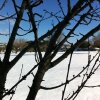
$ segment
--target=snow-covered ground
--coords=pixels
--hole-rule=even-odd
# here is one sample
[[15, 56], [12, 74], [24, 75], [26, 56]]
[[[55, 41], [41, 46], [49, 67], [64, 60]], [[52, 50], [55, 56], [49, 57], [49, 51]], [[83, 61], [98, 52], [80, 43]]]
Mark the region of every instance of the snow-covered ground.
[[[22, 66], [23, 64], [23, 69], [22, 76], [24, 75], [36, 64], [34, 56], [34, 53], [26, 53], [19, 61], [9, 73], [7, 78], [6, 87], [8, 89], [10, 88], [18, 81]], [[67, 69], [69, 58], [70, 57], [68, 57], [58, 65], [52, 69], [49, 70], [44, 77], [45, 82], [44, 80], [42, 83], [43, 86], [50, 87], [58, 85], [65, 82], [66, 75]], [[69, 79], [73, 77], [73, 75], [77, 75], [83, 68], [87, 63], [88, 55], [87, 51], [83, 52], [82, 51], [78, 52], [74, 52], [72, 59], [71, 67], [69, 75]], [[29, 76], [28, 76], [26, 80], [25, 79], [22, 83], [21, 82], [17, 88], [16, 93], [13, 98], [12, 100], [25, 100], [29, 91], [29, 85], [30, 87], [33, 79], [33, 76], [31, 75]], [[60, 88], [53, 90], [40, 90], [37, 95], [36, 100], [61, 100], [62, 91], [64, 87], [60, 87]], [[100, 100], [100, 87], [92, 88], [87, 88], [85, 87], [81, 92], [77, 98], [75, 99], [78, 100]], [[75, 90], [76, 90], [82, 79], [82, 77], [78, 78], [74, 81], [73, 81], [69, 84], [67, 86], [65, 97], [66, 97]], [[98, 70], [91, 78], [87, 83], [87, 85], [100, 85], [100, 69], [98, 69]], [[63, 52], [59, 52], [56, 57], [55, 59], [63, 54]], [[12, 54], [11, 59], [13, 59], [14, 58], [16, 54]], [[96, 52], [91, 52], [91, 54], [92, 56], [96, 54]], [[8, 95], [4, 100], [9, 100], [9, 99]], [[0, 54], [1, 58], [3, 57], [3, 54]], [[36, 73], [36, 70], [34, 70], [33, 73]]]

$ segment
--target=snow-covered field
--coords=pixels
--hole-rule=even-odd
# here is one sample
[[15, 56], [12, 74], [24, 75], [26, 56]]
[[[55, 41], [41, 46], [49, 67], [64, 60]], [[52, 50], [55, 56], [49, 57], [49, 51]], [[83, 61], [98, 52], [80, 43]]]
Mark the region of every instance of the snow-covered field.
[[[9, 73], [7, 79], [6, 88], [8, 89], [10, 88], [18, 81], [22, 66], [23, 63], [23, 69], [22, 76], [26, 74], [36, 63], [34, 57], [34, 53], [26, 53], [19, 61]], [[50, 87], [58, 85], [65, 82], [66, 74], [69, 58], [69, 57], [62, 62], [58, 65], [52, 69], [49, 70], [44, 77], [45, 82], [44, 80], [42, 83], [43, 86]], [[72, 59], [71, 67], [69, 75], [69, 79], [73, 77], [73, 75], [77, 75], [83, 68], [87, 63], [88, 55], [87, 51], [83, 52], [82, 51], [78, 52], [74, 52]], [[32, 81], [33, 77], [31, 74], [30, 76], [28, 76], [26, 80], [19, 84], [18, 88], [17, 86], [16, 94], [14, 96], [12, 100], [25, 100], [29, 91], [29, 87], [27, 86], [31, 86]], [[63, 87], [60, 87], [60, 88], [53, 90], [40, 90], [36, 98], [36, 100], [61, 100], [61, 98]], [[100, 100], [100, 87], [92, 88], [87, 88], [85, 87], [81, 92], [76, 99], [77, 100]], [[82, 77], [78, 78], [74, 81], [73, 81], [69, 84], [67, 86], [65, 97], [66, 97], [75, 90], [76, 90], [82, 79]], [[87, 85], [100, 85], [100, 69], [98, 69], [98, 70], [91, 78], [87, 83]], [[63, 52], [59, 52], [56, 57], [55, 59], [61, 55], [63, 54]], [[96, 54], [96, 52], [92, 52], [94, 51], [90, 52], [92, 56]], [[13, 59], [14, 58], [16, 54], [12, 54], [11, 59]], [[7, 97], [3, 100], [9, 100], [9, 97]], [[1, 58], [3, 57], [3, 54], [0, 54]], [[34, 70], [33, 73], [36, 73], [36, 70]]]

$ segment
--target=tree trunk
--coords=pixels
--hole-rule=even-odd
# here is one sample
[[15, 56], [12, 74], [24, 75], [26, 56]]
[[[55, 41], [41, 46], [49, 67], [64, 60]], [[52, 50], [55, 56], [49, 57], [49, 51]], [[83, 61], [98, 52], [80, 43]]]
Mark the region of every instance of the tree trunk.
[[38, 70], [34, 78], [33, 83], [31, 87], [28, 95], [26, 100], [35, 100], [37, 94], [40, 88], [40, 86], [46, 71], [47, 71], [50, 64], [50, 60], [46, 62], [45, 63], [40, 65]]
[[6, 76], [2, 75], [0, 75], [0, 100], [2, 100], [2, 97], [5, 90], [5, 88]]
[[[5, 92], [5, 86], [7, 74], [7, 72], [3, 70], [5, 68], [1, 66], [0, 67], [0, 100], [2, 100], [3, 93]], [[2, 69], [1, 70], [1, 68], [2, 68]]]

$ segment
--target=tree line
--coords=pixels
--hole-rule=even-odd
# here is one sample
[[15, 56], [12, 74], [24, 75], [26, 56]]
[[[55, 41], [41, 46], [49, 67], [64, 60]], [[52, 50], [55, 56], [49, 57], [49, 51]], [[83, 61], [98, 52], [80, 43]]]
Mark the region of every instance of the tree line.
[[[20, 51], [26, 46], [27, 46], [29, 42], [27, 40], [23, 39], [16, 39], [13, 45], [12, 52], [15, 52], [16, 53]], [[48, 41], [43, 41], [39, 43], [40, 45], [40, 49], [41, 51], [45, 51], [47, 47], [48, 43]], [[6, 49], [6, 43], [5, 43], [1, 46], [0, 47], [0, 52], [4, 52]], [[27, 52], [35, 52], [35, 49], [34, 48], [30, 48]]]
[[[80, 48], [86, 48], [90, 47], [90, 49], [96, 48], [100, 48], [100, 34], [98, 34], [98, 35], [94, 37], [91, 39], [89, 40], [91, 41], [86, 40], [81, 43], [79, 47]], [[23, 39], [16, 39], [13, 45], [13, 47], [12, 51], [16, 53], [20, 51], [26, 46], [27, 46], [28, 42], [27, 40]], [[41, 51], [45, 51], [47, 47], [48, 43], [49, 40], [45, 40], [39, 43], [40, 45], [40, 49]], [[4, 44], [4, 45], [0, 47], [0, 52], [4, 52], [6, 48], [6, 44]], [[32, 48], [27, 52], [35, 52], [34, 48]], [[61, 41], [61, 40], [60, 39], [60, 41]]]

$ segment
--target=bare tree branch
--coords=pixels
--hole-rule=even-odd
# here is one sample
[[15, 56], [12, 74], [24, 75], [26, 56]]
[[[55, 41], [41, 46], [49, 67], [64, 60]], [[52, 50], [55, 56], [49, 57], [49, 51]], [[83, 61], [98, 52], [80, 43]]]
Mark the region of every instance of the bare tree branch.
[[32, 14], [32, 10], [28, 1], [27, 0], [29, 14], [29, 17], [32, 24], [33, 31], [35, 36], [35, 40], [37, 47], [36, 48], [39, 55], [39, 58], [41, 61], [42, 57], [42, 56], [39, 45], [38, 34], [35, 22], [33, 12]]
[[15, 0], [12, 0], [12, 1], [14, 5], [15, 10], [18, 17], [18, 12]]
[[67, 0], [68, 9], [68, 13], [72, 12], [71, 11], [71, 1], [69, 0]]
[[64, 59], [72, 52], [76, 49], [75, 48], [79, 46], [81, 42], [82, 42], [88, 38], [88, 37], [92, 36], [92, 35], [100, 30], [100, 24], [98, 25], [93, 29], [87, 33], [87, 34], [74, 44], [72, 48], [68, 49], [63, 55], [51, 63], [51, 65], [52, 67], [56, 65]]
[[63, 8], [61, 4], [61, 1], [59, 0], [57, 0], [59, 6], [63, 15], [64, 16], [65, 16]]
[[3, 4], [1, 5], [0, 10], [2, 10], [5, 6], [8, 0], [4, 0]]
[[3, 61], [6, 62], [10, 61], [9, 60], [10, 54], [12, 49], [13, 43], [15, 39], [17, 31], [19, 27], [20, 22], [23, 15], [24, 10], [26, 5], [26, 3], [27, 2], [23, 1], [21, 8], [19, 12], [20, 13], [16, 20], [14, 27], [12, 31], [12, 33], [8, 43], [7, 46], [5, 54]]
[[[71, 62], [73, 53], [73, 51], [70, 56], [69, 64], [68, 65], [68, 69], [66, 77], [66, 82], [65, 83], [69, 82], [68, 81], [68, 80], [70, 69]], [[65, 84], [64, 89], [62, 92], [62, 100], [64, 99], [64, 95], [66, 90], [67, 84]]]

